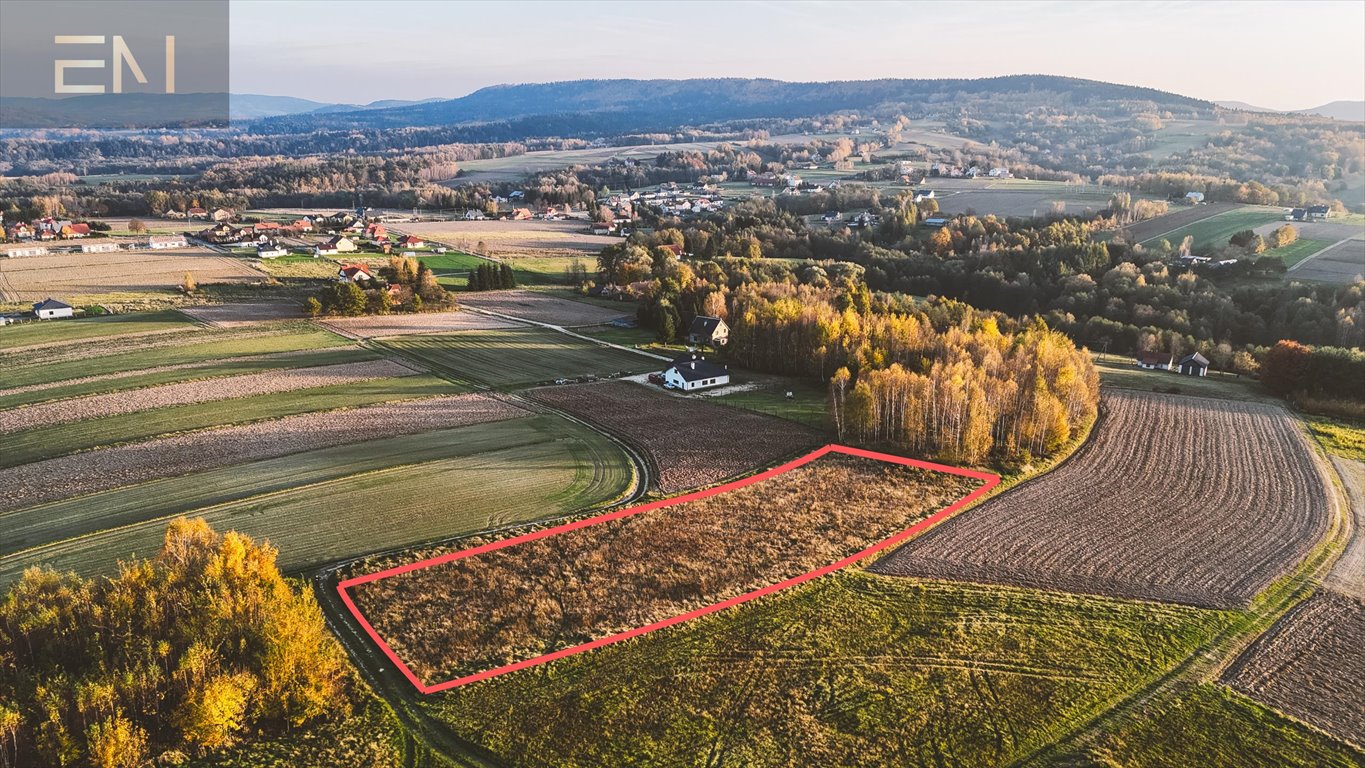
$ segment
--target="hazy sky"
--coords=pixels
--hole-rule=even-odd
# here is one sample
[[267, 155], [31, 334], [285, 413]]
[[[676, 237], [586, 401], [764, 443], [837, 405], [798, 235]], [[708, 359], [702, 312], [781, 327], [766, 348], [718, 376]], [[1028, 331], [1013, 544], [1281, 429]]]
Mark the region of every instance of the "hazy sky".
[[1365, 100], [1365, 0], [1330, 0], [1323, 2], [777, 2], [584, 2], [474, 2], [334, 0], [231, 0], [232, 90], [353, 103], [395, 98], [457, 97], [491, 84], [597, 78], [767, 77], [797, 81], [879, 78], [978, 77], [1026, 73], [1056, 74], [1153, 87], [1205, 99], [1243, 101], [1269, 108], [1302, 109], [1337, 100]]

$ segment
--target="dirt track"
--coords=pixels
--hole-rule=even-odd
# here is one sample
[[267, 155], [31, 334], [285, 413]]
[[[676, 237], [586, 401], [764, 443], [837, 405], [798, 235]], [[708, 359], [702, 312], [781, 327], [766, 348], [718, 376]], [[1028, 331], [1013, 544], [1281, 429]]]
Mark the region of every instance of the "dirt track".
[[1341, 594], [1365, 601], [1365, 462], [1333, 456], [1332, 460], [1346, 488], [1354, 527], [1351, 540], [1347, 548], [1324, 581], [1325, 586]]
[[1104, 399], [1106, 413], [1090, 442], [1064, 465], [928, 532], [877, 564], [873, 570], [887, 574], [1006, 584], [1132, 598], [1180, 602], [1209, 607], [1243, 607], [1263, 588], [1296, 564], [1326, 534], [1331, 512], [1323, 479], [1295, 420], [1280, 407], [1201, 398], [1112, 391]]

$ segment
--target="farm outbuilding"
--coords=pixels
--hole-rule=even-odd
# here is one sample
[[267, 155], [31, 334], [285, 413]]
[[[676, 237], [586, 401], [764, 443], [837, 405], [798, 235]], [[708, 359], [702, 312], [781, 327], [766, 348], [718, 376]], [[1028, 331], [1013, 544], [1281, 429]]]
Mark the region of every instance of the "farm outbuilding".
[[1146, 370], [1172, 370], [1174, 367], [1174, 356], [1170, 354], [1155, 352], [1141, 352], [1136, 359], [1136, 363], [1139, 368]]
[[670, 367], [663, 372], [665, 384], [668, 388], [691, 391], [726, 385], [730, 382], [730, 375], [727, 367], [710, 362], [695, 354], [681, 356], [675, 359]]
[[1196, 352], [1181, 359], [1179, 365], [1179, 371], [1182, 375], [1201, 376], [1206, 376], [1209, 365], [1209, 360], [1200, 353]]
[[33, 304], [33, 311], [39, 320], [66, 318], [73, 317], [74, 313], [72, 306], [63, 302], [48, 297], [46, 300]]

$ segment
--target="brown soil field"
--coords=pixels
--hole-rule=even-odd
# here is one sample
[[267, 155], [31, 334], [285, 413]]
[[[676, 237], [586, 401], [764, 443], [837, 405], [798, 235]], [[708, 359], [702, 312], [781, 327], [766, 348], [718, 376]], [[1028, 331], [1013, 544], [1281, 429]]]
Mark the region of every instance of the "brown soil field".
[[872, 570], [888, 574], [1013, 585], [1223, 608], [1246, 606], [1255, 594], [1299, 562], [1329, 529], [1331, 510], [1324, 480], [1297, 422], [1280, 406], [1112, 390], [1104, 394], [1101, 417], [1089, 442], [1059, 467], [929, 531], [881, 561]]
[[242, 261], [202, 249], [178, 249], [177, 250], [86, 254], [61, 254], [0, 260], [0, 301], [15, 302], [38, 301], [50, 296], [70, 302], [84, 296], [137, 292], [168, 292], [181, 284], [187, 271], [200, 284], [259, 281], [266, 277]]
[[302, 452], [358, 442], [521, 417], [529, 412], [507, 403], [480, 395], [472, 394], [360, 407], [340, 412], [309, 413], [260, 422], [205, 430], [121, 446], [94, 450], [0, 470], [0, 512], [147, 481]]
[[1173, 212], [1132, 224], [1126, 230], [1130, 242], [1136, 243], [1151, 239], [1236, 208], [1241, 207], [1233, 203], [1210, 203], [1188, 207], [1177, 207]]
[[1365, 462], [1334, 456], [1332, 460], [1342, 480], [1347, 492], [1353, 524], [1352, 537], [1346, 549], [1324, 581], [1324, 585], [1336, 592], [1365, 601]]
[[180, 312], [215, 327], [228, 328], [247, 326], [264, 321], [274, 321], [304, 318], [305, 314], [302, 304], [293, 302], [239, 302], [211, 305], [206, 305], [182, 308]]
[[792, 470], [725, 493], [650, 510], [353, 586], [352, 598], [376, 630], [419, 677], [434, 682], [566, 648], [674, 616], [805, 573], [861, 551], [971, 492], [977, 480], [869, 459], [831, 454]]
[[627, 313], [583, 302], [566, 299], [535, 291], [520, 290], [471, 293], [460, 296], [460, 302], [466, 306], [538, 322], [570, 327], [600, 325], [628, 315]]
[[645, 453], [655, 472], [655, 482], [660, 490], [671, 492], [708, 485], [825, 442], [821, 433], [789, 421], [690, 398], [674, 397], [631, 382], [619, 381], [540, 388], [525, 393], [532, 398], [591, 422], [623, 438]]
[[373, 316], [326, 318], [317, 321], [320, 326], [349, 337], [365, 339], [414, 334], [434, 334], [468, 330], [486, 330], [511, 327], [518, 327], [516, 323], [472, 312], [454, 311]]
[[1227, 672], [1223, 680], [1231, 687], [1271, 707], [1292, 715], [1358, 746], [1365, 746], [1365, 603], [1324, 590], [1294, 608], [1254, 644]]
[[620, 241], [620, 238], [589, 234], [587, 220], [548, 221], [529, 220], [525, 221], [462, 221], [407, 223], [395, 225], [392, 231], [419, 235], [427, 239], [467, 251], [475, 250], [480, 241], [484, 242], [492, 255], [501, 257], [573, 255], [594, 257], [603, 247]]
[[1350, 284], [1359, 276], [1365, 275], [1365, 239], [1356, 238], [1340, 243], [1301, 262], [1287, 273], [1287, 278], [1345, 284]]
[[191, 381], [47, 402], [0, 411], [0, 435], [38, 427], [184, 404], [223, 400], [254, 395], [344, 384], [373, 379], [412, 375], [415, 370], [390, 360], [374, 360], [361, 362], [278, 370], [199, 381]]

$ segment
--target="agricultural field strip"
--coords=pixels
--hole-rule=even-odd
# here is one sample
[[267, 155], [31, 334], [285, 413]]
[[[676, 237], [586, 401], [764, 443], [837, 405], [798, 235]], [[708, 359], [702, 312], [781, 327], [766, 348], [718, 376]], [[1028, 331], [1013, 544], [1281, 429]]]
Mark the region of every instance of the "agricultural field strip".
[[[464, 427], [532, 416], [529, 412], [507, 406], [508, 410], [484, 421], [456, 422], [425, 432], [421, 441], [407, 440], [405, 434], [380, 437], [370, 441], [317, 447], [129, 486], [0, 514], [9, 536], [0, 546], [0, 561], [15, 556], [32, 558], [34, 552], [95, 534], [163, 520], [185, 513], [210, 514], [213, 510], [244, 504], [256, 505], [281, 494], [305, 491], [328, 483], [363, 482], [363, 476], [413, 466], [462, 455], [462, 441], [468, 442]], [[540, 433], [511, 431], [518, 438], [501, 448], [524, 445]]]
[[1287, 613], [1273, 628], [1254, 643], [1224, 675], [1224, 682], [1234, 689], [1262, 703], [1300, 719], [1359, 747], [1365, 746], [1365, 650], [1365, 602], [1322, 590]]
[[[421, 693], [432, 693], [544, 663], [688, 621], [826, 575], [905, 540], [981, 497], [1000, 482], [996, 475], [829, 444], [801, 458], [735, 482], [345, 579], [337, 587], [340, 597], [363, 630]], [[466, 587], [465, 600], [484, 594], [490, 570], [507, 562], [504, 575], [515, 576], [519, 567], [535, 563], [586, 564], [574, 590], [580, 598], [592, 592], [606, 601], [570, 604], [561, 597], [550, 597], [564, 613], [556, 630], [537, 639], [544, 645], [528, 659], [527, 632], [549, 628], [530, 593], [503, 608], [494, 637], [476, 661], [443, 657], [465, 637], [424, 624], [422, 611], [444, 601], [440, 590], [453, 578]], [[770, 519], [748, 527], [724, 505], [742, 493], [750, 504], [763, 505], [762, 497], [778, 489], [789, 496], [790, 508], [803, 507], [804, 489], [772, 484], [744, 490], [765, 481], [801, 483], [852, 462], [883, 482], [856, 483], [820, 500], [826, 509], [813, 513], [816, 532], [773, 532]], [[672, 554], [692, 556], [691, 567], [704, 566], [710, 573], [687, 573], [689, 564], [676, 560], [651, 563], [626, 551], [632, 539], [678, 536], [685, 540]], [[442, 658], [402, 658], [396, 649], [415, 634], [426, 652], [440, 648]], [[914, 487], [917, 509], [898, 515], [897, 479]], [[536, 593], [565, 588], [565, 582], [550, 573], [547, 579], [529, 586]], [[739, 548], [708, 560], [700, 549], [719, 544]], [[642, 514], [682, 505], [688, 514], [681, 518]], [[733, 495], [711, 504], [711, 521], [695, 503], [724, 493]], [[464, 611], [451, 618], [468, 622], [485, 613], [462, 603]], [[430, 685], [417, 674], [447, 674], [453, 669], [456, 677]], [[365, 605], [391, 639], [387, 643], [355, 600]], [[928, 472], [954, 478], [951, 483], [936, 478], [931, 492]], [[774, 561], [756, 563], [763, 553], [782, 553]], [[833, 453], [833, 463], [807, 466]], [[621, 576], [637, 580], [633, 585], [617, 586]], [[735, 527], [734, 538], [724, 535], [726, 525]], [[819, 532], [831, 539], [817, 542]], [[737, 573], [748, 568], [761, 573]]]
[[348, 384], [257, 395], [226, 401], [208, 401], [68, 423], [13, 433], [5, 437], [5, 450], [0, 452], [0, 467], [10, 467], [102, 447], [134, 443], [156, 437], [233, 424], [245, 424], [304, 413], [329, 411], [379, 403], [404, 401], [460, 393], [461, 387], [434, 376], [419, 374], [393, 378], [365, 380]]
[[518, 387], [548, 382], [555, 379], [643, 372], [657, 368], [651, 355], [648, 360], [630, 350], [611, 348], [594, 341], [574, 340], [551, 331], [523, 327], [387, 338], [381, 341], [383, 346], [401, 356], [410, 357], [458, 380], [475, 382], [492, 387]]
[[1229, 211], [1236, 210], [1237, 205], [1229, 203], [1213, 203], [1173, 212], [1130, 225], [1125, 229], [1136, 243], [1146, 243], [1161, 239], [1197, 223]]
[[873, 567], [885, 574], [1006, 584], [1140, 599], [1173, 601], [1214, 608], [1244, 607], [1267, 585], [1294, 567], [1328, 531], [1333, 511], [1324, 476], [1295, 419], [1280, 407], [1192, 397], [1110, 390], [1104, 397], [1105, 412], [1092, 438], [1076, 455], [1041, 479], [1021, 486], [911, 542]]
[[705, 486], [817, 446], [824, 440], [822, 433], [790, 421], [690, 397], [676, 397], [635, 383], [617, 381], [538, 388], [525, 393], [533, 400], [555, 407], [618, 435], [647, 455], [653, 469], [659, 489], [667, 493]]
[[623, 311], [614, 311], [583, 302], [564, 299], [539, 292], [521, 290], [512, 291], [481, 292], [461, 297], [461, 305], [512, 317], [565, 327], [592, 326], [604, 324], [628, 315]]
[[97, 254], [55, 254], [17, 259], [0, 259], [0, 274], [6, 286], [4, 301], [37, 301], [49, 295], [61, 295], [68, 298], [127, 290], [157, 290], [169, 292], [182, 282], [188, 272], [201, 284], [221, 282], [251, 282], [265, 278], [265, 273], [252, 268], [240, 259], [219, 255], [211, 251], [172, 250], [156, 252]]
[[0, 410], [50, 400], [133, 389], [192, 380], [203, 380], [236, 374], [253, 373], [280, 368], [298, 368], [375, 359], [379, 353], [356, 347], [337, 347], [331, 348], [298, 350], [212, 359], [118, 372], [107, 374], [31, 384], [0, 391]]
[[[1240, 231], [1253, 229], [1257, 226], [1281, 219], [1281, 212], [1255, 208], [1240, 208], [1222, 212], [1190, 223], [1178, 229], [1145, 240], [1140, 244], [1147, 245], [1154, 241], [1183, 233], [1192, 235], [1195, 249], [1225, 244], [1232, 235]], [[1178, 246], [1179, 242], [1172, 242], [1172, 246]]]
[[348, 318], [329, 318], [316, 321], [319, 326], [352, 338], [366, 339], [415, 334], [435, 334], [466, 330], [491, 330], [517, 326], [512, 322], [471, 312], [453, 311], [442, 312], [402, 314]]
[[528, 412], [514, 405], [481, 395], [466, 394], [292, 415], [270, 420], [213, 428], [101, 449], [0, 469], [0, 513], [127, 486], [338, 446], [526, 416]]
[[[291, 456], [273, 463], [285, 482], [296, 487], [194, 511], [215, 528], [232, 529], [279, 547], [281, 568], [297, 570], [361, 556], [558, 516], [617, 497], [630, 482], [629, 467], [612, 444], [603, 437], [558, 418], [544, 415], [433, 432], [429, 444], [394, 438], [389, 456], [375, 456], [368, 444], [353, 447], [356, 461], [400, 463], [404, 452], [426, 452], [428, 460], [358, 473], [351, 467], [330, 465], [335, 478], [297, 487], [301, 457]], [[87, 576], [112, 574], [122, 558], [155, 552], [163, 540], [166, 517], [157, 516], [159, 496], [133, 508], [144, 520], [63, 540], [0, 559], [0, 585], [11, 583], [28, 567], [41, 563], [58, 570], [72, 570]], [[489, 496], [487, 489], [495, 484], [514, 482], [522, 493]], [[241, 485], [240, 475], [225, 478], [239, 494], [255, 488]], [[376, 510], [385, 509], [384, 525], [375, 525]], [[599, 468], [610, 465], [619, 471], [605, 472]], [[444, 449], [445, 457], [430, 452]]]
[[[30, 353], [18, 352], [11, 350], [0, 351], [0, 364], [13, 371], [40, 368], [48, 368], [64, 363], [78, 363], [71, 367], [79, 371], [73, 374], [24, 377], [22, 383], [69, 378], [85, 374], [83, 366], [87, 361], [102, 360], [98, 364], [114, 366], [114, 370], [127, 370], [120, 361], [130, 354], [163, 349], [170, 350], [214, 342], [261, 340], [282, 334], [281, 328], [266, 328], [247, 330], [223, 330], [196, 328], [152, 338], [82, 340]], [[13, 386], [14, 378], [7, 378], [6, 382]]]
[[205, 381], [192, 381], [155, 386], [123, 392], [90, 395], [0, 411], [0, 434], [7, 434], [40, 427], [174, 406], [247, 397], [254, 395], [347, 384], [355, 382], [417, 374], [413, 368], [388, 359], [269, 371], [224, 377]]
[[[33, 344], [19, 345], [0, 344], [0, 354], [19, 354], [37, 352], [73, 345], [98, 341], [102, 342], [114, 340], [119, 341], [171, 334], [192, 332], [197, 329], [191, 324], [187, 323], [181, 327], [159, 328], [148, 330], [106, 334], [95, 334], [88, 336], [78, 336]], [[9, 341], [6, 337], [14, 332], [0, 331], [0, 340]], [[19, 330], [27, 330], [22, 325]]]
[[158, 312], [134, 313], [67, 320], [57, 323], [42, 322], [21, 324], [0, 330], [0, 352], [42, 348], [94, 339], [194, 329], [194, 323], [188, 318], [172, 309]]

